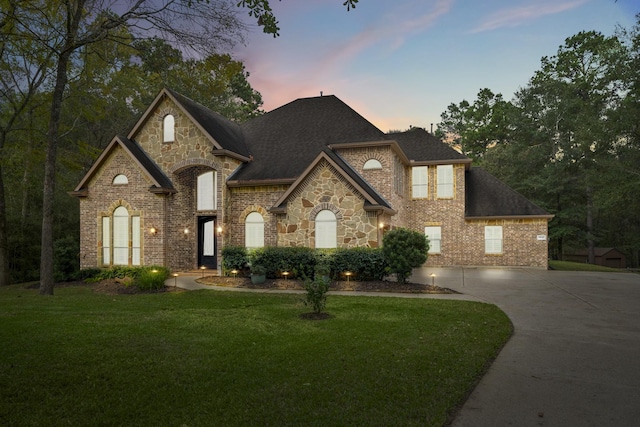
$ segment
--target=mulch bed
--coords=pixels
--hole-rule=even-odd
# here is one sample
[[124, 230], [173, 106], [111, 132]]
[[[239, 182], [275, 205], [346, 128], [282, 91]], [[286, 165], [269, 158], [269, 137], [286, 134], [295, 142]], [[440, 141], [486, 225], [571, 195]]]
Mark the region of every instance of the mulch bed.
[[[382, 292], [405, 293], [448, 294], [458, 293], [450, 289], [431, 285], [410, 283], [400, 284], [390, 281], [335, 281], [330, 284], [330, 291]], [[203, 284], [228, 287], [254, 289], [291, 290], [304, 290], [303, 282], [298, 280], [268, 279], [262, 284], [252, 284], [249, 277], [230, 277], [206, 276], [202, 278], [197, 278], [196, 282]], [[82, 281], [56, 283], [54, 288], [59, 288], [71, 286], [81, 286], [91, 288], [95, 293], [111, 295], [160, 293], [167, 292], [187, 292], [183, 289], [167, 286], [159, 290], [151, 291], [140, 291], [134, 286], [128, 286], [121, 282], [113, 279], [106, 279], [96, 283], [89, 283]], [[39, 282], [28, 284], [27, 288], [34, 289], [39, 288]]]
[[[445, 294], [451, 294], [456, 292], [447, 288], [423, 284], [408, 283], [402, 284], [389, 281], [335, 281], [330, 284], [330, 291], [349, 291], [372, 292], [416, 293]], [[258, 289], [297, 290], [304, 290], [303, 282], [298, 280], [268, 279], [262, 284], [252, 284], [249, 277], [229, 277], [207, 276], [195, 280], [201, 284], [239, 288]]]

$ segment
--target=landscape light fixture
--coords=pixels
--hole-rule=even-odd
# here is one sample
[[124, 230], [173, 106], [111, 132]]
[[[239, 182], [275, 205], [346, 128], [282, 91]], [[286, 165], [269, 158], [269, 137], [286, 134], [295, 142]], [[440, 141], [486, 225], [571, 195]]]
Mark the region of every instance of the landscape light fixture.
[[429, 276], [432, 278], [432, 286], [435, 286], [435, 277], [436, 277], [435, 273], [433, 273]]
[[178, 275], [177, 273], [173, 273], [174, 281], [174, 288], [177, 288], [177, 279]]
[[347, 271], [343, 274], [347, 277], [347, 282], [349, 282], [350, 278], [353, 274], [351, 271]]
[[285, 278], [286, 281], [287, 279], [287, 278], [290, 273], [287, 271], [283, 271], [282, 274]]
[[206, 269], [206, 268], [204, 265], [200, 267], [202, 273], [202, 277], [204, 277], [204, 273]]

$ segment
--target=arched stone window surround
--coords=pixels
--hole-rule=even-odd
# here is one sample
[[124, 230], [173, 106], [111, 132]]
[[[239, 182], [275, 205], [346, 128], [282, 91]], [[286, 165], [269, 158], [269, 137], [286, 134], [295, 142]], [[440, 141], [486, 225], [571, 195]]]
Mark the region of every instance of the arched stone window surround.
[[182, 160], [174, 164], [170, 170], [171, 174], [174, 174], [181, 171], [183, 169], [196, 166], [203, 166], [208, 167], [218, 172], [222, 170], [222, 166], [217, 162], [213, 160], [205, 159], [185, 159], [187, 160]]
[[379, 170], [378, 168], [374, 169], [364, 169], [364, 165], [370, 160], [377, 160], [381, 165], [383, 169], [387, 168], [386, 161], [386, 160], [382, 154], [378, 153], [367, 153], [360, 158], [358, 164], [359, 162], [359, 168], [362, 170]]
[[337, 221], [341, 221], [343, 218], [342, 212], [337, 207], [330, 203], [321, 203], [314, 207], [310, 214], [310, 220], [314, 221], [318, 213], [323, 210], [329, 210], [335, 214]]
[[269, 214], [267, 210], [261, 206], [257, 205], [251, 205], [243, 210], [239, 217], [238, 222], [240, 224], [244, 224], [248, 215], [253, 212], [257, 212], [261, 214], [265, 219], [265, 223], [267, 222], [266, 219], [267, 219]]
[[371, 158], [365, 162], [363, 166], [363, 170], [378, 170], [383, 169], [381, 162], [379, 160]]

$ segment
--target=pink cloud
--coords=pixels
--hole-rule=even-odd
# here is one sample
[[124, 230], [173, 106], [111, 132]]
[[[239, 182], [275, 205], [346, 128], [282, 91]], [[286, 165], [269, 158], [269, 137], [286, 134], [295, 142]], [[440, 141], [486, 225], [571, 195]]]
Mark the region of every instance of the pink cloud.
[[472, 33], [476, 33], [493, 30], [504, 27], [514, 27], [522, 25], [546, 15], [552, 15], [576, 8], [584, 4], [588, 0], [578, 0], [574, 1], [559, 3], [543, 3], [535, 2], [531, 5], [516, 8], [506, 9], [496, 12], [488, 16], [479, 26], [472, 30]]

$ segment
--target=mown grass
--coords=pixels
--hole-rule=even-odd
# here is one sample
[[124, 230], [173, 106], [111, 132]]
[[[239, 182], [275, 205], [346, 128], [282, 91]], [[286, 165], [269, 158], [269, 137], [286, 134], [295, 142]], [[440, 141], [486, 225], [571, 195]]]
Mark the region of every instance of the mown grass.
[[597, 265], [567, 261], [549, 260], [549, 267], [554, 270], [563, 271], [584, 271], [607, 272], [627, 272], [623, 269], [618, 269]]
[[494, 306], [480, 303], [417, 299], [330, 296], [327, 307], [332, 319], [317, 321], [302, 320], [297, 316], [307, 311], [298, 295], [275, 295], [206, 291], [137, 295], [99, 295], [84, 287], [59, 288], [54, 297], [39, 296], [36, 291], [14, 286], [0, 289], [0, 343], [0, 426], [84, 425], [189, 426], [330, 426], [443, 425], [449, 414], [463, 400], [511, 334], [512, 328], [508, 318]]

